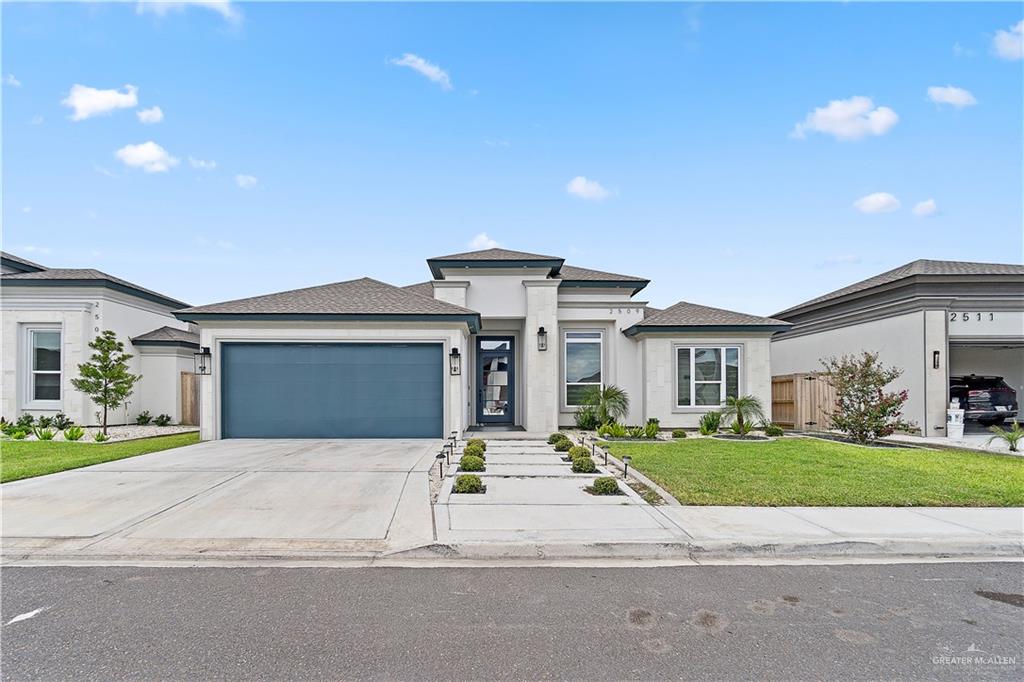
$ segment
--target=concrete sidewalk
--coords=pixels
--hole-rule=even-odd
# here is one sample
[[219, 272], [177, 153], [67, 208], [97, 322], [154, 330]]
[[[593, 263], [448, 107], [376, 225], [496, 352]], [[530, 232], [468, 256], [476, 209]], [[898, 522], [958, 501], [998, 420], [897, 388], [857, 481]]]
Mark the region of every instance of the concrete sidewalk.
[[403, 553], [407, 557], [446, 556], [470, 559], [609, 558], [716, 560], [741, 557], [791, 557], [810, 558], [911, 556], [1024, 557], [1024, 510], [1017, 508], [952, 508], [651, 506], [621, 481], [618, 469], [605, 469], [597, 458], [600, 475], [616, 475], [624, 495], [599, 498], [583, 491], [597, 475], [572, 474], [567, 463], [544, 441], [527, 439], [488, 441], [486, 472], [481, 475], [489, 489], [482, 495], [452, 495], [453, 465], [434, 508], [437, 544]]

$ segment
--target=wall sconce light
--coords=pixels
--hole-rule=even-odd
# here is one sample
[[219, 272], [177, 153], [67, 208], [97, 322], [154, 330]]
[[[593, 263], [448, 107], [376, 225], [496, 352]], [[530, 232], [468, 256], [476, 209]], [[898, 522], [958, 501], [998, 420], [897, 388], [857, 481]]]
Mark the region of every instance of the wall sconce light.
[[939, 369], [940, 365], [940, 351], [936, 350], [933, 353], [933, 369]]
[[544, 327], [542, 326], [538, 328], [537, 337], [537, 343], [538, 351], [546, 351], [548, 347], [547, 338], [547, 333]]
[[449, 358], [450, 362], [450, 375], [461, 375], [461, 356], [458, 348], [453, 347], [450, 352]]
[[194, 353], [194, 373], [197, 375], [211, 375], [212, 359], [211, 352], [209, 347], [201, 347], [200, 350]]

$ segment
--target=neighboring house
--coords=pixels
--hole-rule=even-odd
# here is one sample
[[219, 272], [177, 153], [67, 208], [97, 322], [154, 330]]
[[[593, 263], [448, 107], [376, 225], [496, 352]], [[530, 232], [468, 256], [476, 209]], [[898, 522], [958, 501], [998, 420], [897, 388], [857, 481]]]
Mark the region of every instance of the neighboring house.
[[720, 407], [727, 395], [754, 394], [770, 406], [770, 337], [788, 326], [785, 322], [681, 302], [659, 312], [632, 298], [649, 284], [646, 279], [565, 265], [561, 258], [497, 248], [428, 259], [433, 280], [401, 288], [367, 278], [185, 309], [175, 313], [180, 320], [199, 325], [202, 347], [210, 351], [212, 374], [201, 379], [201, 437], [440, 437], [474, 428], [520, 429], [545, 433], [570, 424], [586, 390], [615, 384], [628, 392], [631, 402], [628, 424], [658, 418], [663, 428], [696, 426], [702, 413]]
[[904, 409], [904, 418], [915, 423], [923, 436], [944, 436], [951, 375], [999, 375], [1018, 392], [1018, 400], [1024, 397], [1024, 265], [919, 260], [792, 307], [774, 316], [794, 325], [772, 339], [772, 372], [777, 375], [820, 371], [820, 358], [871, 351], [879, 352], [881, 362], [901, 368], [905, 373], [892, 385], [896, 389], [906, 389], [910, 395]]
[[92, 350], [87, 346], [102, 330], [113, 330], [132, 355], [131, 372], [142, 375], [126, 409], [113, 410], [108, 419], [115, 424], [132, 421], [140, 411], [147, 410], [154, 416], [166, 412], [176, 424], [181, 418], [181, 372], [192, 372], [195, 352], [198, 348], [198, 334], [187, 323], [177, 320], [171, 313], [187, 304], [93, 269], [53, 269], [3, 252], [0, 256], [0, 316], [2, 320], [2, 394], [0, 398], [0, 414], [11, 420], [24, 413], [51, 416], [61, 411], [78, 424], [95, 425], [97, 407], [70, 383], [78, 374], [78, 365], [88, 360]]

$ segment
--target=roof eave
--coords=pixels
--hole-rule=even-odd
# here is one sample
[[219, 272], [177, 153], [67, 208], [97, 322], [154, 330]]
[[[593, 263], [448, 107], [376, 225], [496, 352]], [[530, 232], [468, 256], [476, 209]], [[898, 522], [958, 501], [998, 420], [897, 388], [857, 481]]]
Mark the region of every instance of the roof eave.
[[188, 303], [108, 280], [96, 279], [6, 279], [0, 278], [0, 286], [69, 287], [88, 287], [105, 288], [149, 301], [172, 308], [188, 307]]
[[650, 282], [650, 280], [578, 280], [564, 279], [560, 281], [560, 287], [573, 288], [623, 288], [632, 289], [634, 295], [645, 288]]
[[4, 267], [8, 267], [21, 273], [40, 272], [46, 270], [46, 268], [42, 266], [33, 265], [20, 260], [15, 260], [6, 256], [0, 256], [0, 262]]
[[441, 269], [448, 268], [483, 269], [488, 268], [512, 269], [527, 268], [549, 268], [549, 276], [556, 276], [564, 263], [564, 259], [496, 260], [439, 259], [428, 259], [427, 262], [432, 274], [435, 279], [445, 279]]
[[789, 329], [793, 325], [787, 324], [762, 324], [722, 325], [652, 325], [640, 323], [627, 328], [623, 333], [628, 336], [634, 336], [646, 333], [684, 333], [707, 332], [754, 332], [775, 333]]
[[198, 349], [201, 345], [197, 342], [191, 342], [183, 340], [157, 339], [132, 339], [132, 345], [140, 347], [177, 347], [193, 349]]
[[481, 325], [481, 319], [479, 313], [466, 314], [450, 313], [435, 314], [357, 313], [348, 314], [344, 313], [245, 313], [191, 312], [187, 309], [176, 311], [172, 314], [181, 321], [196, 322], [219, 320], [272, 321], [419, 321], [465, 323], [473, 333], [479, 332]]

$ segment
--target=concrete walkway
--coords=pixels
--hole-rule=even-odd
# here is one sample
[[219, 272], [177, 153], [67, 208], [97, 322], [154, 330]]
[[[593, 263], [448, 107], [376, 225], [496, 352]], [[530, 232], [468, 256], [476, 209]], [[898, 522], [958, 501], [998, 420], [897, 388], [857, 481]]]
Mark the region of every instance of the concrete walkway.
[[[480, 474], [487, 486], [485, 495], [453, 495], [454, 462], [434, 509], [438, 546], [412, 551], [408, 556], [427, 556], [431, 553], [475, 559], [596, 558], [689, 558], [696, 561], [747, 558], [803, 558], [913, 556], [1024, 557], [1024, 508], [790, 507], [651, 506], [620, 481], [624, 496], [597, 497], [582, 490], [597, 476], [574, 474], [552, 447], [542, 440], [488, 441], [486, 473]], [[621, 477], [621, 472], [600, 467], [602, 475]]]

